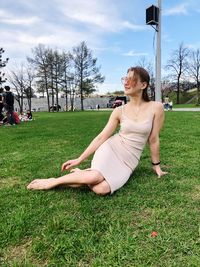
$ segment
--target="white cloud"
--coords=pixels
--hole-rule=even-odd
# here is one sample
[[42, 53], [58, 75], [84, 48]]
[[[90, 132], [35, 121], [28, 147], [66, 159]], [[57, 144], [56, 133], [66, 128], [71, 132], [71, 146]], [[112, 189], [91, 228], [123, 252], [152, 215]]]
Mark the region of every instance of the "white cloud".
[[140, 31], [147, 30], [147, 26], [141, 25], [132, 24], [131, 22], [127, 21], [123, 21], [118, 23], [120, 24], [122, 29], [124, 28], [131, 29], [135, 31]]
[[188, 5], [187, 3], [183, 3], [183, 4], [178, 5], [168, 9], [164, 10], [163, 11], [163, 15], [167, 16], [174, 15], [187, 15], [188, 13], [187, 9]]
[[[31, 49], [35, 47], [39, 44], [43, 44], [49, 47], [56, 48], [64, 50], [71, 50], [71, 48], [79, 43], [85, 39], [86, 33], [82, 32], [74, 31], [74, 29], [69, 27], [67, 28], [63, 28], [56, 25], [51, 24], [47, 23], [41, 26], [44, 30], [40, 32], [36, 30], [33, 32], [26, 31], [19, 29], [1, 30], [1, 39], [5, 41], [3, 46], [6, 51], [6, 54], [11, 58], [21, 59], [31, 55]], [[87, 43], [89, 47], [95, 47], [101, 45], [101, 40], [96, 37], [92, 33], [88, 32], [86, 37], [91, 41]]]
[[1, 9], [0, 10], [0, 17], [6, 16], [7, 14], [5, 10]]
[[110, 24], [107, 19], [106, 15], [104, 14], [91, 14], [79, 12], [71, 13], [70, 11], [70, 15], [68, 12], [67, 17], [69, 18], [85, 24], [87, 24], [97, 26], [104, 29], [108, 28], [108, 24]]
[[25, 18], [26, 17], [22, 18], [4, 18], [0, 21], [7, 24], [18, 25], [30, 25], [40, 22], [40, 19], [36, 17], [29, 17]]
[[1, 9], [0, 11], [1, 23], [9, 24], [14, 25], [31, 25], [37, 23], [38, 23], [42, 20], [37, 17], [35, 16], [21, 16], [23, 15], [17, 16], [9, 12], [4, 11], [6, 10]]
[[144, 30], [147, 27], [140, 25], [136, 25], [129, 21], [125, 21], [120, 18], [121, 15], [120, 12], [114, 4], [114, 2], [110, 2], [108, 6], [108, 1], [102, 0], [103, 1], [87, 0], [88, 1], [76, 0], [68, 2], [61, 0], [57, 0], [57, 3], [59, 3], [60, 12], [62, 12], [68, 20], [76, 21], [77, 23], [81, 23], [83, 27], [93, 27], [96, 31], [113, 32], [117, 32], [123, 29], [130, 29], [136, 31]]
[[58, 0], [55, 2], [59, 3], [59, 8], [61, 13], [62, 12], [67, 20], [75, 22], [82, 24], [82, 27], [88, 26], [89, 27], [96, 27], [97, 30], [101, 30], [101, 29], [110, 31], [115, 30], [115, 25], [113, 25], [112, 19], [109, 19], [111, 14], [109, 13], [113, 11], [113, 16], [115, 17], [116, 12], [112, 5], [111, 5], [108, 10], [104, 5], [103, 1], [95, 1], [90, 0], [86, 1], [77, 0], [71, 1]]
[[93, 14], [75, 13], [77, 14], [72, 14], [68, 15], [68, 17], [77, 21], [83, 23], [87, 26], [87, 25], [90, 26], [98, 27], [97, 29], [106, 31], [111, 32], [118, 32], [119, 30], [126, 29], [130, 29], [136, 31], [146, 30], [146, 27], [141, 25], [136, 25], [128, 21], [122, 21], [118, 18], [112, 18], [111, 20], [111, 16], [107, 16], [106, 14]]
[[[117, 32], [127, 29], [134, 31], [143, 30], [147, 27], [146, 26], [136, 25], [129, 21], [121, 17], [122, 13], [121, 11], [114, 1], [100, 0], [102, 1], [92, 0], [85, 1], [79, 0], [68, 1], [64, 0], [53, 0], [45, 5], [46, 1], [42, 2], [39, 8], [39, 0], [27, 2], [23, 0], [20, 0], [17, 5], [13, 4], [12, 8], [6, 9], [0, 9], [1, 22], [4, 22], [1, 32], [1, 39], [4, 40], [4, 48], [9, 51], [10, 57], [16, 54], [14, 57], [19, 58], [19, 54], [23, 54], [24, 50], [24, 57], [30, 54], [31, 48], [35, 47], [40, 43], [55, 48], [68, 50], [85, 39], [89, 47], [97, 53], [101, 53], [105, 50], [115, 51], [121, 54], [120, 46], [108, 45], [103, 36], [108, 33]], [[23, 11], [16, 8], [20, 3], [23, 8]]]
[[133, 57], [144, 56], [148, 56], [148, 53], [144, 52], [136, 52], [133, 50], [129, 50], [131, 51], [122, 54], [122, 55], [127, 56]]

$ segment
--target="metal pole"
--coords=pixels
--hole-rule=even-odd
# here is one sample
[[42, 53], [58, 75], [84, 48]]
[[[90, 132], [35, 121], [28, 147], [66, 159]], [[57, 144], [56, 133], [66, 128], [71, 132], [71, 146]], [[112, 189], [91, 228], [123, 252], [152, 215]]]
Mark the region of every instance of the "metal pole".
[[156, 28], [157, 32], [157, 43], [156, 60], [156, 76], [155, 93], [155, 100], [161, 102], [161, 0], [158, 0], [158, 11], [159, 9], [158, 16], [158, 23]]

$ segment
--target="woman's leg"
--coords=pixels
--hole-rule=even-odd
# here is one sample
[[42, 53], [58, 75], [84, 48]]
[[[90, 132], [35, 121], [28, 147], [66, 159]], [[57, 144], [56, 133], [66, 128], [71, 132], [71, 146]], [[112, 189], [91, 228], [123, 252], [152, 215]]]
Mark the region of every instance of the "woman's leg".
[[101, 173], [95, 170], [79, 170], [81, 171], [76, 171], [72, 173], [62, 176], [58, 178], [40, 179], [33, 180], [27, 187], [27, 189], [40, 190], [46, 190], [51, 189], [60, 185], [68, 185], [73, 187], [77, 185], [77, 186], [84, 185], [93, 185], [101, 183], [104, 179], [104, 178], [101, 174]]
[[[78, 188], [83, 187], [86, 185], [84, 184], [64, 184], [66, 185], [62, 185], [62, 187], [67, 187]], [[73, 169], [71, 169], [70, 171], [71, 173], [74, 172], [72, 173], [79, 171], [81, 171], [81, 169], [77, 168]]]
[[105, 195], [110, 193], [111, 191], [110, 185], [108, 184], [106, 180], [104, 180], [98, 184], [94, 185], [89, 185], [90, 189], [94, 192], [99, 195]]

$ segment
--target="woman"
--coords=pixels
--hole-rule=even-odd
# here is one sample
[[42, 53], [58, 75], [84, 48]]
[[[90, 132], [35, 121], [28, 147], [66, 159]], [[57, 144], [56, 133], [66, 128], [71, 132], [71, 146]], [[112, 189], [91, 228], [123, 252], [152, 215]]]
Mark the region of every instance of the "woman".
[[[147, 71], [140, 67], [132, 67], [127, 71], [127, 76], [122, 78], [125, 90], [125, 94], [130, 97], [130, 102], [123, 106], [117, 107], [112, 113], [107, 124], [100, 134], [94, 139], [83, 153], [78, 158], [66, 161], [62, 166], [62, 171], [69, 170], [73, 167], [78, 165], [95, 152], [90, 169], [83, 170], [77, 169], [73, 169], [70, 174], [65, 175], [58, 178], [40, 179], [35, 180], [30, 183], [27, 188], [30, 189], [41, 190], [50, 189], [60, 185], [66, 185], [72, 187], [77, 187], [87, 185], [97, 194], [104, 195], [111, 193], [117, 190], [125, 184], [138, 164], [143, 149], [147, 141], [149, 141], [152, 165], [155, 172], [160, 177], [166, 173], [161, 170], [159, 152], [159, 133], [164, 121], [163, 103], [150, 101], [147, 94], [147, 89], [149, 85], [149, 75]], [[121, 128], [118, 134], [112, 135], [120, 123]]]

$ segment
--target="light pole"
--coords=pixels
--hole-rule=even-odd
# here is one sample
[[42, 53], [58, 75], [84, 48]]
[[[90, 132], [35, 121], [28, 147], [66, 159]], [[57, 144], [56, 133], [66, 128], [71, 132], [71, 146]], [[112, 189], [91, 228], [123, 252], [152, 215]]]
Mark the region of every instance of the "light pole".
[[157, 33], [157, 44], [156, 61], [156, 75], [155, 92], [155, 100], [161, 102], [161, 0], [158, 0], [158, 24], [156, 25]]
[[[151, 25], [156, 31], [157, 35], [157, 39], [156, 56], [155, 62], [156, 68], [155, 66], [156, 71], [155, 84], [155, 100], [161, 102], [161, 0], [158, 0], [158, 7], [157, 7], [153, 5], [147, 9], [146, 10], [146, 23], [147, 25]], [[153, 25], [157, 25], [155, 29]]]

